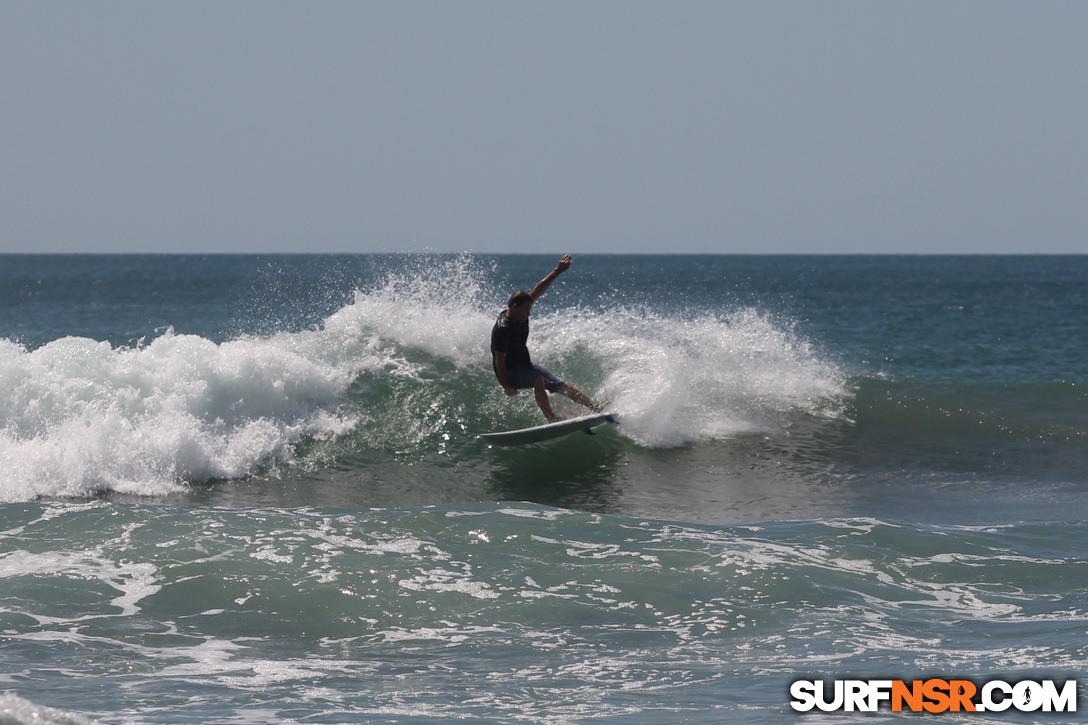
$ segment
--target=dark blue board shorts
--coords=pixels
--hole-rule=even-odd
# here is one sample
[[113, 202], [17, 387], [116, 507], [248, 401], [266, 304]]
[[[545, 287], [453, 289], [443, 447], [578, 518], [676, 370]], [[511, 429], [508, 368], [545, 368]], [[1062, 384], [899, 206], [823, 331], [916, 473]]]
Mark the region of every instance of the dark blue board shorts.
[[540, 376], [544, 378], [545, 389], [555, 394], [566, 383], [558, 378], [554, 374], [537, 364], [533, 364], [531, 368], [522, 367], [508, 368], [506, 372], [508, 381], [514, 388], [521, 389], [534, 388], [536, 379]]

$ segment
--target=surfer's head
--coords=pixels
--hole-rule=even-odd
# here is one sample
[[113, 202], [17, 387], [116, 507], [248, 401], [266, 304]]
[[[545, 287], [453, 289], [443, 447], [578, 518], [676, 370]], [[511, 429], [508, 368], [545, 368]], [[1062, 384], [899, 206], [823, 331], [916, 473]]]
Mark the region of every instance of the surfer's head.
[[508, 302], [508, 308], [513, 308], [517, 306], [532, 304], [533, 300], [530, 294], [524, 291], [518, 291], [511, 296]]
[[511, 319], [519, 321], [528, 319], [534, 298], [528, 292], [522, 291], [518, 291], [511, 296], [508, 302], [507, 316]]

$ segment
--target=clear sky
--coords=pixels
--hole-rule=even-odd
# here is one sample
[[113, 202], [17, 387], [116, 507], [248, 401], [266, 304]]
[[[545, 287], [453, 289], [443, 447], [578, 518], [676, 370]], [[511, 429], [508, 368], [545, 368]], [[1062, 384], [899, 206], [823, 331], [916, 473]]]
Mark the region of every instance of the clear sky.
[[0, 0], [0, 252], [373, 252], [377, 251], [819, 253], [1088, 252], [1088, 1], [647, 2], [643, 0], [370, 2]]

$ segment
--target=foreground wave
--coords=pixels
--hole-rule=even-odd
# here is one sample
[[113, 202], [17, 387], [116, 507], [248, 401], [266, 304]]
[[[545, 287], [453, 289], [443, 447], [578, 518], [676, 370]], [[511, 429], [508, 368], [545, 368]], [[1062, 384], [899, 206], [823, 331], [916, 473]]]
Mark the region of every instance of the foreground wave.
[[[611, 721], [776, 722], [788, 711], [787, 684], [798, 677], [948, 674], [983, 678], [1074, 674], [1083, 661], [1080, 641], [1088, 618], [1088, 558], [1067, 551], [1088, 551], [1086, 525], [924, 526], [865, 519], [718, 527], [594, 515], [520, 503], [377, 511], [256, 509], [236, 510], [95, 504], [27, 503], [0, 506], [0, 574], [6, 701], [20, 724], [30, 703], [48, 702], [72, 722], [101, 717], [111, 722], [400, 721], [405, 717], [563, 723], [603, 717]], [[107, 712], [87, 712], [83, 702], [99, 702], [102, 691], [114, 692]]]

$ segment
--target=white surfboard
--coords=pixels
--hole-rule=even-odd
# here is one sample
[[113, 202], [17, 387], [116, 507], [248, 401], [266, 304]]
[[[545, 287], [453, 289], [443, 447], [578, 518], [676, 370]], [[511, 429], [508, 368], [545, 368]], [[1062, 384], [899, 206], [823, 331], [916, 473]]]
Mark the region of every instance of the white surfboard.
[[609, 422], [617, 423], [612, 413], [589, 413], [553, 423], [549, 423], [524, 429], [480, 434], [480, 438], [494, 445], [501, 446], [521, 445], [543, 441], [563, 436], [578, 431], [588, 431], [592, 428]]

